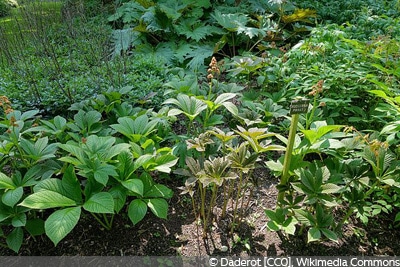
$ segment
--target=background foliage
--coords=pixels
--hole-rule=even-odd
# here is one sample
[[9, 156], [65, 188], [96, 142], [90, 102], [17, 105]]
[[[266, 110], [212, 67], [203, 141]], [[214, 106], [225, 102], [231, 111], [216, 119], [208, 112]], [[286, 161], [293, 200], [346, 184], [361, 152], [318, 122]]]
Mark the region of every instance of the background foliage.
[[[75, 227], [84, 212], [90, 214], [105, 228], [111, 230], [114, 216], [125, 213], [134, 225], [139, 223], [149, 211], [159, 218], [167, 219], [168, 199], [177, 191], [188, 194], [193, 205], [193, 219], [199, 221], [205, 239], [212, 228], [214, 207], [220, 207], [231, 237], [243, 222], [259, 179], [271, 179], [255, 175], [256, 170], [269, 169], [275, 177], [280, 177], [284, 167], [284, 152], [289, 143], [287, 137], [292, 118], [288, 115], [291, 99], [309, 98], [308, 113], [300, 115], [293, 151], [286, 151], [294, 158], [288, 168], [289, 182], [277, 186], [284, 199], [278, 199], [276, 210], [266, 210], [268, 230], [279, 232], [283, 240], [295, 234], [305, 242], [338, 241], [343, 235], [342, 228], [351, 218], [368, 226], [369, 220], [389, 213], [393, 229], [398, 229], [400, 220], [399, 181], [400, 139], [400, 62], [399, 1], [393, 1], [279, 1], [133, 1], [68, 0], [63, 2], [26, 2], [0, 22], [1, 65], [0, 70], [1, 141], [0, 152], [0, 224], [4, 245], [17, 252], [27, 236], [47, 235], [56, 245]], [[182, 188], [168, 188], [168, 180], [172, 177], [182, 179]]]

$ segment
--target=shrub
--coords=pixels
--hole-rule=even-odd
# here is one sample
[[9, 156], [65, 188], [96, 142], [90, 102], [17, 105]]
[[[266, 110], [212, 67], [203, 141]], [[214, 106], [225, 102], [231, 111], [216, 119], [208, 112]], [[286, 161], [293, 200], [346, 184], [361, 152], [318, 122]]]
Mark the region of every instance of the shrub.
[[11, 6], [9, 4], [7, 0], [0, 0], [0, 17], [4, 17], [10, 14], [11, 10]]

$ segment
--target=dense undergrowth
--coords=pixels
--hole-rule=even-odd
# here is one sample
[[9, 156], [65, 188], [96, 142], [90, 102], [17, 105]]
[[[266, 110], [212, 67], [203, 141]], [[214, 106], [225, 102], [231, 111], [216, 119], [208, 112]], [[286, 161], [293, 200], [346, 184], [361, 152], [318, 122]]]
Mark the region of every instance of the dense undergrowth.
[[[0, 68], [1, 143], [0, 150], [0, 224], [4, 245], [17, 252], [27, 236], [47, 235], [56, 245], [75, 227], [83, 213], [91, 214], [106, 229], [112, 229], [114, 216], [126, 212], [133, 224], [139, 223], [149, 212], [167, 220], [168, 200], [175, 193], [188, 193], [192, 202], [194, 220], [201, 222], [204, 239], [211, 230], [214, 206], [221, 205], [221, 218], [229, 218], [232, 237], [241, 223], [259, 179], [255, 174], [257, 168], [268, 168], [278, 177], [288, 174], [278, 187], [280, 192], [276, 210], [266, 210], [268, 230], [277, 231], [285, 238], [307, 232], [307, 242], [318, 242], [325, 239], [336, 241], [341, 237], [343, 225], [351, 218], [367, 225], [370, 219], [389, 214], [394, 218], [391, 227], [398, 231], [400, 219], [400, 97], [400, 35], [398, 26], [400, 10], [399, 1], [341, 1], [333, 6], [330, 1], [225, 1], [91, 1], [70, 0], [63, 2], [42, 2], [24, 3], [9, 16], [0, 20], [1, 63]], [[298, 98], [310, 99], [308, 112], [299, 116], [293, 149], [287, 149], [289, 129], [294, 121], [289, 115], [291, 101]], [[169, 188], [168, 180], [172, 176], [183, 177], [182, 188]], [[291, 154], [291, 164], [287, 163], [280, 151]]]

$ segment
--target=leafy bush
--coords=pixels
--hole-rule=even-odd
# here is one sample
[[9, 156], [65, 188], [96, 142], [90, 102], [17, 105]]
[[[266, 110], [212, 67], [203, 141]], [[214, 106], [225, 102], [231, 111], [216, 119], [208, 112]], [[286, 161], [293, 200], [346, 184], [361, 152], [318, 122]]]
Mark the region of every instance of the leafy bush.
[[133, 0], [122, 4], [108, 20], [115, 26], [112, 37], [114, 56], [132, 51], [144, 53], [153, 53], [160, 57], [164, 57], [169, 63], [185, 67], [197, 71], [204, 67], [204, 60], [217, 53], [223, 56], [229, 57], [253, 50], [260, 53], [268, 47], [271, 41], [288, 42], [298, 37], [302, 32], [307, 31], [307, 26], [302, 24], [310, 23], [309, 19], [315, 16], [312, 10], [296, 10], [290, 1], [281, 6], [265, 1], [260, 2], [254, 1], [208, 1], [193, 2], [181, 1], [176, 2], [166, 1], [137, 1]]
[[9, 15], [11, 12], [11, 7], [9, 3], [8, 4], [8, 0], [0, 0], [0, 17], [4, 17]]
[[[166, 200], [172, 196], [172, 191], [162, 184], [155, 182], [151, 175], [155, 171], [168, 174], [177, 161], [170, 148], [161, 146], [156, 142], [164, 137], [157, 134], [158, 129], [164, 128], [160, 118], [155, 116], [148, 110], [137, 109], [131, 114], [119, 117], [115, 123], [101, 121], [103, 115], [95, 110], [77, 112], [70, 122], [58, 115], [51, 120], [39, 120], [37, 110], [22, 112], [13, 109], [10, 101], [4, 96], [0, 98], [2, 110], [1, 121], [1, 144], [0, 155], [1, 169], [6, 169], [8, 174], [0, 173], [0, 218], [0, 225], [12, 228], [11, 232], [0, 231], [0, 237], [5, 239], [8, 247], [17, 252], [22, 244], [24, 235], [29, 234], [33, 236], [45, 233], [56, 246], [77, 224], [83, 212], [89, 212], [105, 229], [111, 229], [114, 215], [124, 211], [123, 207], [127, 207], [127, 214], [134, 225], [144, 218], [148, 210], [160, 218], [167, 218], [168, 203]], [[132, 106], [127, 102], [114, 105], [108, 110], [109, 114], [118, 113], [122, 107], [128, 110], [133, 110]], [[45, 209], [51, 212], [49, 216], [40, 211]]]

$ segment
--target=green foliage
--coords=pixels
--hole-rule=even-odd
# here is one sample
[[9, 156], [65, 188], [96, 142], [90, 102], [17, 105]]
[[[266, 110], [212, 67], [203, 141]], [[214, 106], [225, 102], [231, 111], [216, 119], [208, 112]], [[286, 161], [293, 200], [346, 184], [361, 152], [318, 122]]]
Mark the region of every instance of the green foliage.
[[[133, 50], [137, 53], [147, 53], [151, 52], [159, 57], [163, 57], [170, 63], [181, 66], [185, 66], [191, 70], [197, 71], [203, 68], [205, 59], [209, 58], [217, 52], [224, 56], [233, 56], [239, 53], [257, 48], [261, 52], [267, 44], [263, 39], [273, 39], [286, 40], [298, 35], [302, 31], [307, 31], [306, 27], [300, 26], [299, 21], [310, 23], [305, 19], [316, 15], [311, 12], [304, 12], [300, 15], [299, 11], [295, 11], [291, 3], [286, 3], [284, 9], [279, 10], [273, 5], [266, 2], [260, 3], [253, 1], [239, 1], [237, 5], [233, 6], [228, 3], [215, 2], [207, 0], [198, 2], [182, 1], [173, 2], [167, 1], [159, 1], [146, 5], [138, 1], [133, 0], [122, 4], [107, 20], [117, 26], [112, 35], [114, 55], [121, 55]], [[270, 13], [275, 13], [284, 20], [281, 25], [272, 19]], [[187, 40], [182, 42], [182, 37]], [[293, 25], [292, 29], [287, 25]], [[291, 16], [286, 16], [292, 12]]]
[[[19, 17], [11, 27], [0, 25], [1, 63], [0, 96], [0, 168], [0, 227], [0, 237], [10, 249], [17, 253], [26, 237], [46, 234], [56, 246], [75, 228], [81, 217], [88, 213], [106, 229], [112, 229], [114, 216], [125, 215], [136, 226], [150, 213], [167, 220], [168, 202], [174, 191], [160, 182], [172, 172], [185, 178], [182, 193], [189, 194], [193, 207], [193, 216], [203, 228], [203, 237], [207, 237], [217, 219], [228, 221], [234, 244], [242, 244], [250, 250], [248, 240], [234, 233], [245, 220], [261, 178], [257, 170], [268, 168], [278, 177], [283, 171], [283, 152], [288, 142], [286, 136], [291, 120], [288, 116], [290, 99], [307, 96], [311, 99], [307, 113], [299, 116], [291, 163], [288, 167], [288, 182], [277, 187], [282, 198], [275, 210], [266, 210], [268, 230], [284, 233], [280, 237], [301, 236], [308, 242], [330, 240], [336, 242], [341, 238], [343, 226], [351, 219], [367, 224], [372, 219], [388, 213], [393, 219], [391, 226], [399, 227], [400, 156], [399, 62], [398, 17], [398, 10], [389, 6], [394, 1], [340, 1], [336, 3], [301, 1], [276, 3], [272, 1], [118, 1], [106, 26], [103, 15], [88, 19], [102, 10], [104, 1], [67, 0], [62, 11], [63, 20], [44, 6], [25, 5], [16, 13]], [[205, 75], [203, 63], [214, 55]], [[220, 218], [214, 214], [215, 207], [221, 208]], [[19, 27], [18, 34], [10, 34]]]
[[4, 17], [10, 15], [11, 11], [11, 7], [9, 3], [8, 4], [8, 0], [0, 0], [0, 17]]
[[[10, 175], [0, 173], [0, 224], [14, 228], [9, 234], [3, 235], [9, 248], [17, 252], [21, 246], [25, 233], [33, 236], [45, 233], [56, 245], [76, 226], [83, 213], [89, 213], [106, 229], [111, 229], [114, 216], [124, 210], [124, 205], [133, 224], [139, 223], [145, 216], [148, 208], [155, 216], [167, 219], [168, 204], [166, 200], [172, 197], [173, 191], [166, 186], [154, 181], [151, 174], [155, 172], [162, 173], [169, 173], [178, 160], [172, 153], [172, 149], [160, 146], [156, 141], [160, 140], [157, 132], [165, 122], [160, 115], [146, 109], [136, 117], [121, 117], [113, 124], [109, 121], [102, 121], [102, 114], [89, 105], [78, 111], [69, 122], [61, 116], [57, 116], [50, 120], [39, 119], [37, 110], [22, 112], [11, 109], [11, 103], [4, 95], [1, 99], [2, 112], [1, 129], [2, 144], [0, 153], [2, 166]], [[134, 108], [121, 99], [122, 94], [118, 94], [113, 105], [108, 105], [105, 114], [117, 114], [124, 106], [128, 111]], [[49, 210], [50, 216], [45, 216], [39, 210]], [[105, 106], [98, 105], [102, 112]]]

